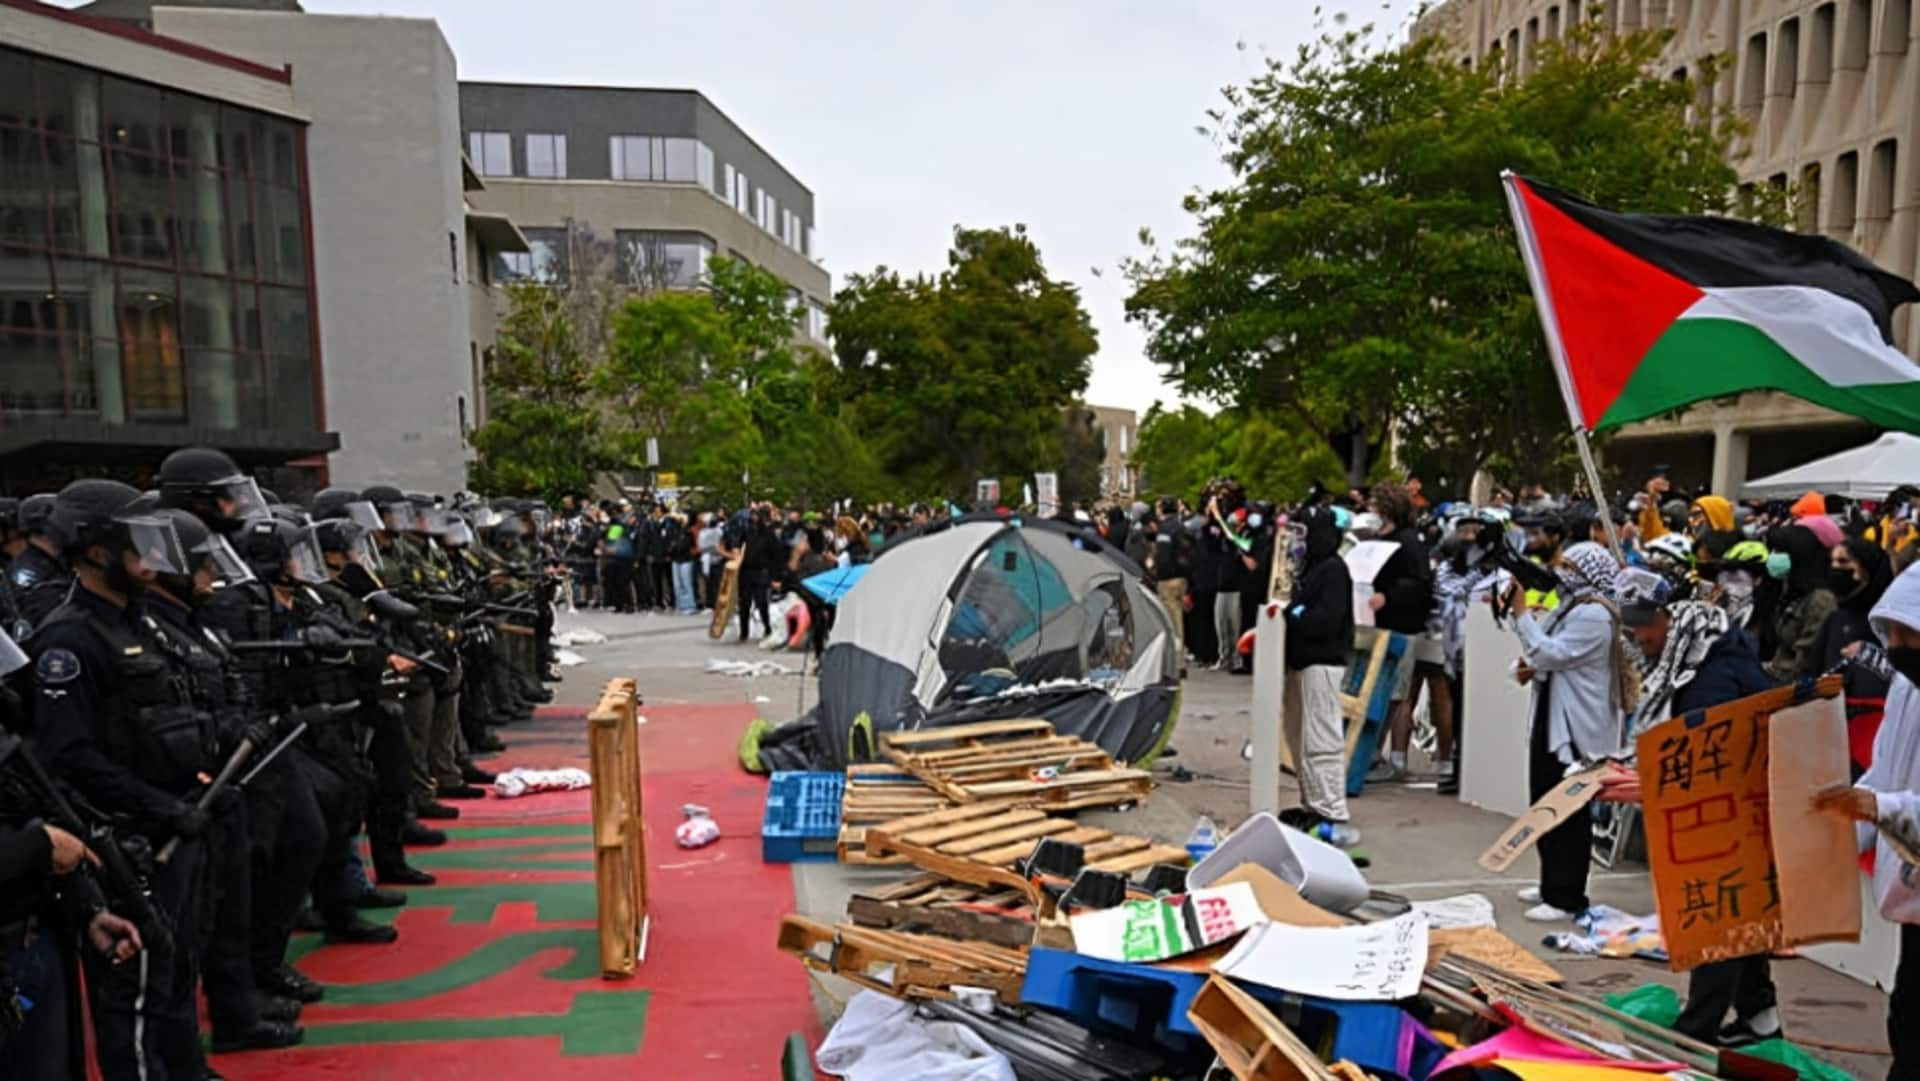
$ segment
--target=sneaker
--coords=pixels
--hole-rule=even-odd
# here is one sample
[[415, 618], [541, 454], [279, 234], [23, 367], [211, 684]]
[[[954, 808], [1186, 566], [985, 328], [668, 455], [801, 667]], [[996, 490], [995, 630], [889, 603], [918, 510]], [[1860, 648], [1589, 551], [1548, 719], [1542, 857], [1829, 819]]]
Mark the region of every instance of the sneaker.
[[1566, 922], [1576, 919], [1577, 913], [1567, 911], [1543, 902], [1527, 910], [1523, 917], [1532, 922], [1547, 923]]
[[1726, 1048], [1746, 1047], [1766, 1040], [1778, 1038], [1783, 1034], [1777, 1010], [1771, 1007], [1746, 1018], [1740, 1018], [1720, 1031], [1715, 1039], [1716, 1045]]
[[1391, 760], [1382, 759], [1369, 770], [1366, 779], [1368, 783], [1404, 783], [1411, 776], [1405, 767], [1395, 765]]
[[1542, 902], [1543, 896], [1539, 887], [1529, 886], [1517, 891], [1517, 899], [1524, 904], [1537, 905]]

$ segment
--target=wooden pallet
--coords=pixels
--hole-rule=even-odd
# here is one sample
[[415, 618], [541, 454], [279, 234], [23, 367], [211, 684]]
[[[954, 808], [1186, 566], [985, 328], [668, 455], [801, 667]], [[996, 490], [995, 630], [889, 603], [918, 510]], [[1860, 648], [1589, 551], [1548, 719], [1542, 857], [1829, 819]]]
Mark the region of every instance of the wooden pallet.
[[[858, 985], [899, 998], [950, 998], [954, 986], [982, 987], [994, 990], [1003, 1003], [1018, 1003], [1026, 968], [1026, 951], [975, 942], [961, 942], [932, 936], [868, 929], [849, 924], [826, 926], [796, 914], [782, 920], [777, 947], [799, 958], [809, 969], [836, 974]], [[891, 979], [881, 976], [882, 966], [891, 966]]]
[[[1045, 719], [990, 722], [894, 733], [882, 737], [882, 753], [955, 804], [1008, 797], [1022, 797], [1034, 805], [1064, 810], [1135, 803], [1149, 796], [1153, 787], [1149, 773], [1120, 766], [1103, 749], [1079, 737], [1058, 735]], [[1035, 771], [1057, 768], [1058, 775], [1046, 780], [1035, 780]]]
[[1195, 997], [1186, 1014], [1236, 1081], [1336, 1081], [1366, 1076], [1345, 1063], [1344, 1071], [1323, 1064], [1311, 1049], [1261, 1002], [1223, 977], [1214, 974]]
[[864, 835], [869, 826], [950, 807], [954, 804], [913, 775], [888, 762], [848, 765], [842, 805], [842, 824], [838, 845], [840, 862], [852, 864], [905, 864], [904, 857], [871, 857], [865, 852]]
[[1160, 844], [1146, 838], [1118, 834], [1051, 815], [1013, 798], [963, 805], [870, 827], [865, 836], [865, 852], [872, 857], [902, 856], [915, 865], [958, 881], [977, 885], [1026, 889], [1028, 883], [1012, 865], [1030, 854], [1039, 838], [1049, 838], [1083, 846], [1085, 866], [1132, 875], [1160, 863], [1186, 864], [1189, 856], [1183, 848]]
[[607, 978], [631, 977], [645, 957], [648, 927], [647, 868], [637, 721], [639, 698], [635, 679], [617, 678], [607, 682], [600, 702], [588, 716], [596, 903], [602, 975]]
[[1013, 948], [1030, 945], [1034, 933], [1033, 912], [1023, 891], [957, 882], [937, 874], [923, 873], [897, 883], [852, 894], [847, 905], [848, 919], [864, 927], [922, 933]]

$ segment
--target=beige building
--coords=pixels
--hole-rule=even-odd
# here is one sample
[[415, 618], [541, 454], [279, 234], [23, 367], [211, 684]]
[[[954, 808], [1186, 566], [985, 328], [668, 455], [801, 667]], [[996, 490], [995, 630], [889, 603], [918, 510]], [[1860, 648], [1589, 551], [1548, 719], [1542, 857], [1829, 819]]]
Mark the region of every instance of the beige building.
[[[1737, 109], [1752, 130], [1735, 163], [1745, 185], [1799, 188], [1799, 230], [1820, 232], [1856, 248], [1888, 269], [1911, 279], [1920, 275], [1920, 177], [1913, 160], [1920, 143], [1920, 60], [1916, 60], [1911, 0], [1621, 0], [1603, 5], [1579, 0], [1446, 0], [1417, 24], [1414, 33], [1443, 35], [1472, 64], [1511, 63], [1525, 76], [1540, 46], [1586, 16], [1601, 19], [1610, 30], [1645, 28], [1672, 30], [1666, 63], [1675, 77], [1698, 72], [1704, 57], [1723, 56], [1727, 66], [1711, 88], [1718, 101]], [[1676, 417], [1629, 427], [1611, 442], [1606, 455], [1630, 484], [1655, 463], [1670, 464], [1680, 482], [1734, 495], [1744, 481], [1867, 441], [1875, 429], [1808, 404], [1769, 393], [1754, 393], [1731, 403], [1704, 403]], [[1895, 316], [1896, 341], [1912, 355], [1920, 350], [1920, 313], [1911, 305]], [[1754, 440], [1755, 433], [1790, 436]]]
[[1100, 471], [1100, 492], [1107, 497], [1131, 498], [1138, 489], [1138, 470], [1129, 463], [1137, 436], [1137, 415], [1134, 410], [1118, 407], [1089, 405], [1102, 436], [1105, 454]]

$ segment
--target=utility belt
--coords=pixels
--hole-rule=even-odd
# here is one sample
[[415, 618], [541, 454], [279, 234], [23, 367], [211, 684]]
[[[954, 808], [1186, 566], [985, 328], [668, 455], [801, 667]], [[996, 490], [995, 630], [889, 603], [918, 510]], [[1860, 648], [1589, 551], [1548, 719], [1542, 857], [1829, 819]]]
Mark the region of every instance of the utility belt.
[[121, 737], [123, 763], [145, 782], [172, 793], [186, 791], [198, 782], [198, 776], [216, 767], [219, 760], [217, 727], [212, 713], [187, 704], [145, 706], [134, 710], [126, 719], [127, 730]]

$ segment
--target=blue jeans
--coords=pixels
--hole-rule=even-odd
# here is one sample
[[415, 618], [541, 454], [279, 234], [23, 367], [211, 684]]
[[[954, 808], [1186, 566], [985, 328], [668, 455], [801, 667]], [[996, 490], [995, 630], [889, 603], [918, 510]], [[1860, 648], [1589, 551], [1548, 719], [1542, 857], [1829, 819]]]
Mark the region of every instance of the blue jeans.
[[698, 610], [694, 593], [695, 562], [690, 561], [675, 561], [672, 566], [672, 574], [677, 612], [690, 615]]

